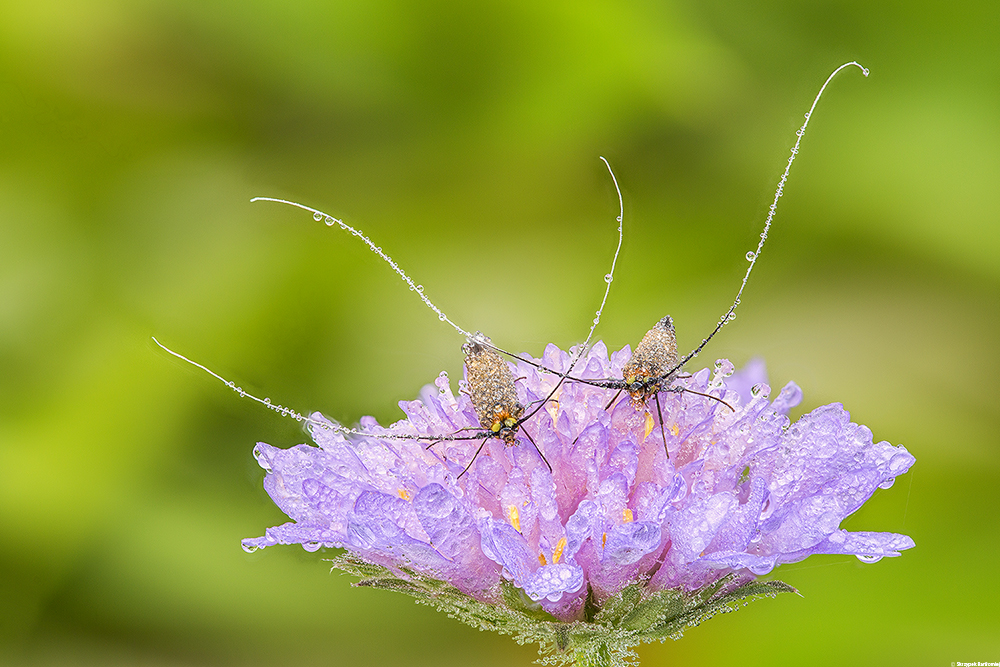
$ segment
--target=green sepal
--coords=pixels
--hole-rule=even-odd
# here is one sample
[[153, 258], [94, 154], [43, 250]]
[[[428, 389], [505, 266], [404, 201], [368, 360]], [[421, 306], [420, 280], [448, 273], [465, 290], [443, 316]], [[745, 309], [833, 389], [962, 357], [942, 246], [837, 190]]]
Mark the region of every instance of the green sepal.
[[346, 552], [331, 561], [333, 567], [362, 578], [354, 585], [379, 588], [411, 595], [419, 603], [434, 607], [471, 626], [512, 636], [520, 644], [539, 643], [539, 665], [576, 665], [580, 667], [626, 667], [636, 655], [632, 648], [642, 643], [680, 638], [686, 628], [693, 627], [718, 614], [734, 611], [754, 600], [796, 590], [781, 581], [750, 581], [732, 588], [737, 575], [730, 574], [702, 588], [688, 592], [677, 589], [650, 592], [645, 581], [633, 583], [600, 602], [589, 587], [584, 612], [585, 620], [559, 622], [510, 581], [503, 581], [483, 601], [465, 594], [447, 582], [426, 576], [405, 568], [394, 569], [366, 562]]

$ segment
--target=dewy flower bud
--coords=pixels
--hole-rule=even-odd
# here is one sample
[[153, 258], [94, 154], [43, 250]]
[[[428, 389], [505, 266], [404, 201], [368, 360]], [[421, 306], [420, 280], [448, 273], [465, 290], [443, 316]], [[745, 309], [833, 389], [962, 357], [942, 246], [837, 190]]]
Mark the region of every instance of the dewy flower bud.
[[[793, 590], [780, 582], [754, 580], [781, 564], [800, 561], [812, 554], [852, 554], [869, 563], [915, 545], [905, 534], [842, 531], [838, 526], [880, 487], [886, 488], [915, 461], [904, 447], [874, 441], [869, 428], [853, 423], [840, 403], [820, 407], [791, 424], [786, 415], [801, 399], [801, 390], [791, 382], [771, 402], [761, 361], [734, 375], [729, 361], [720, 361], [712, 378], [707, 368], [678, 383], [694, 391], [718, 395], [733, 407], [690, 393], [660, 393], [663, 423], [626, 397], [605, 411], [610, 390], [567, 381], [549, 404], [525, 425], [551, 465], [551, 472], [527, 441], [511, 447], [492, 438], [466, 474], [459, 477], [482, 440], [445, 440], [428, 448], [429, 441], [384, 436], [439, 436], [478, 427], [479, 421], [467, 395], [454, 395], [444, 374], [415, 401], [399, 403], [407, 418], [385, 429], [368, 417], [360, 422], [366, 436], [351, 436], [318, 428], [311, 430], [316, 443], [283, 450], [259, 443], [254, 453], [267, 472], [264, 488], [292, 521], [243, 542], [245, 549], [297, 543], [312, 551], [322, 546], [346, 549], [335, 565], [366, 578], [360, 583], [403, 591], [477, 626], [515, 635], [518, 641], [538, 641], [550, 652], [548, 663], [620, 664], [632, 645], [679, 635], [684, 628], [755, 597]], [[631, 355], [628, 347], [609, 356], [600, 342], [579, 365], [582, 378], [619, 377]], [[518, 400], [525, 406], [547, 396], [557, 378], [519, 361], [516, 366]], [[571, 357], [551, 344], [540, 361], [550, 369], [565, 370]]]

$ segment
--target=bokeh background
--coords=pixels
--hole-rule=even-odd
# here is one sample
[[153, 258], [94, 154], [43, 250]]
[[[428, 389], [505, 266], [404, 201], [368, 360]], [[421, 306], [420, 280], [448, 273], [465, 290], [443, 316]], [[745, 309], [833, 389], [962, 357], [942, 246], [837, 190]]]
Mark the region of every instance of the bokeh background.
[[827, 91], [811, 123], [766, 248], [734, 321], [699, 359], [765, 357], [775, 388], [794, 378], [806, 392], [802, 411], [839, 400], [880, 439], [903, 444], [917, 457], [915, 469], [845, 522], [846, 528], [909, 533], [917, 548], [868, 566], [851, 557], [814, 557], [773, 573], [803, 591], [712, 620], [679, 641], [641, 648], [643, 665], [947, 665], [955, 661], [1000, 660], [1000, 412], [1000, 322], [1000, 10], [995, 2], [719, 1], [545, 3], [379, 0], [352, 2], [35, 1], [0, 4], [0, 662], [15, 665], [527, 665], [535, 649], [472, 630], [402, 596], [358, 588], [297, 546], [244, 554], [238, 541], [285, 520], [264, 493], [251, 450], [257, 440], [288, 447], [307, 439], [297, 424], [258, 407], [152, 345], [151, 335], [263, 396], [351, 423], [369, 413], [386, 422], [443, 369], [459, 378], [462, 339], [420, 304], [384, 264], [351, 237], [277, 204], [249, 204], [252, 195], [288, 197], [323, 209], [365, 230], [406, 268], [453, 319], [509, 348], [539, 354], [547, 341], [567, 346], [584, 338], [614, 249], [617, 200], [599, 155], [614, 166], [625, 195], [625, 244], [599, 335], [614, 349], [634, 342], [664, 313], [674, 316], [684, 349], [699, 342], [732, 300], [803, 114], [829, 71], [855, 58], [873, 72], [844, 71]]

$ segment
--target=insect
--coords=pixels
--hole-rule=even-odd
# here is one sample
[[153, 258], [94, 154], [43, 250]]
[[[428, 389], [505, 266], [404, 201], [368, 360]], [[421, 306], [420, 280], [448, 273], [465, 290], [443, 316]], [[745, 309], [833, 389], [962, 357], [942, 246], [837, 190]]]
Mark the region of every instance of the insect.
[[[455, 323], [426, 296], [422, 286], [416, 284], [393, 259], [359, 230], [319, 210], [291, 201], [259, 196], [251, 200], [282, 203], [311, 212], [315, 220], [330, 226], [336, 225], [360, 239], [382, 258], [438, 317], [466, 337], [465, 351], [469, 393], [481, 430], [470, 434], [458, 434], [474, 427], [438, 436], [420, 436], [378, 434], [380, 438], [432, 441], [428, 448], [442, 441], [484, 439], [459, 477], [467, 472], [489, 439], [499, 439], [508, 447], [516, 444], [519, 432], [524, 434], [550, 469], [550, 465], [523, 425], [554, 396], [564, 382], [578, 382], [616, 391], [606, 408], [614, 404], [622, 392], [627, 392], [634, 406], [645, 409], [650, 398], [656, 403], [665, 452], [669, 455], [659, 398], [661, 392], [687, 392], [708, 398], [733, 409], [726, 401], [710, 394], [694, 391], [673, 382], [687, 377], [680, 372], [734, 316], [748, 279], [763, 248], [785, 184], [810, 118], [824, 90], [838, 72], [855, 65], [868, 77], [868, 70], [854, 61], [839, 67], [827, 78], [806, 114], [769, 209], [757, 248], [746, 255], [749, 264], [733, 303], [706, 338], [694, 350], [678, 360], [676, 338], [672, 319], [668, 316], [662, 318], [646, 333], [623, 370], [623, 378], [585, 378], [572, 375], [573, 369], [588, 349], [607, 300], [622, 242], [623, 203], [620, 188], [607, 160], [602, 157], [613, 179], [619, 198], [619, 240], [610, 271], [605, 277], [605, 293], [585, 342], [575, 348], [567, 369], [562, 372], [551, 369], [538, 362], [500, 348], [480, 332], [470, 333]], [[524, 362], [559, 378], [548, 395], [526, 414], [527, 408], [518, 402], [513, 374], [501, 354]], [[368, 432], [322, 422], [249, 394], [207, 368], [165, 347], [154, 338], [155, 343], [171, 354], [206, 371], [240, 394], [284, 415], [309, 424], [353, 435], [373, 435]]]
[[[488, 347], [489, 340], [480, 334], [479, 338], [469, 340], [462, 348], [466, 356], [465, 362], [469, 394], [481, 426], [484, 430], [485, 437], [459, 478], [467, 472], [489, 439], [493, 437], [500, 439], [507, 446], [514, 446], [520, 426], [535, 413], [524, 416], [525, 407], [518, 401], [513, 375], [507, 363], [500, 354]], [[539, 447], [526, 430], [521, 430], [534, 447], [551, 472], [552, 468]]]

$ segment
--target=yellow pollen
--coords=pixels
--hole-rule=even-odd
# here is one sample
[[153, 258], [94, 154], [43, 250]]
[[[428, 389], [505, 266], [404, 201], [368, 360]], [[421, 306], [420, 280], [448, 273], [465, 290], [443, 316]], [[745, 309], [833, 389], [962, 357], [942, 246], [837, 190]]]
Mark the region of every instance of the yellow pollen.
[[[547, 413], [548, 413], [554, 422], [556, 421], [559, 409], [559, 405], [558, 401], [554, 399], [550, 399], [545, 408]], [[561, 387], [558, 393], [557, 391], [557, 397], [561, 391]]]
[[558, 542], [553, 552], [552, 559], [553, 557], [553, 563], [556, 564], [561, 560], [562, 555], [567, 543], [566, 537], [562, 537]]
[[518, 508], [514, 505], [510, 505], [508, 508], [508, 518], [511, 525], [520, 533], [520, 521]]
[[654, 421], [652, 416], [650, 412], [646, 412], [645, 428], [644, 433], [643, 439], [649, 436], [654, 427]]
[[406, 489], [405, 489], [400, 488], [397, 492], [400, 498], [407, 501], [411, 500], [411, 497], [409, 493]]
[[543, 553], [539, 553], [538, 558], [539, 561], [542, 566], [548, 565], [545, 557]]
[[604, 532], [602, 539], [602, 547], [603, 549], [606, 545], [607, 538], [607, 534], [605, 533]]
[[627, 508], [623, 508], [623, 522], [628, 523], [633, 522], [634, 519], [632, 509], [625, 507]]
[[672, 424], [669, 426], [669, 430], [674, 437], [678, 436], [679, 432], [679, 428], [676, 424]]

